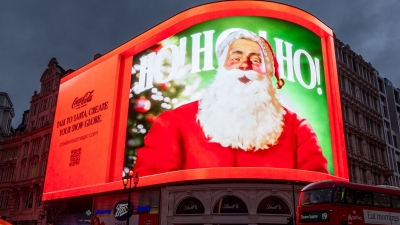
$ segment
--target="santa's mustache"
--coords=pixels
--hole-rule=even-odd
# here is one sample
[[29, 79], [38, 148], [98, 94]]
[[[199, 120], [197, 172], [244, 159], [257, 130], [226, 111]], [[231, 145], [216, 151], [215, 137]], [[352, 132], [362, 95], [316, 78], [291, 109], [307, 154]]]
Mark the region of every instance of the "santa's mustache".
[[229, 79], [238, 79], [239, 81], [248, 79], [250, 81], [261, 81], [267, 78], [267, 76], [265, 75], [260, 74], [253, 70], [244, 70], [236, 69], [228, 70], [224, 68], [218, 68], [219, 72], [222, 72], [219, 74], [224, 74], [229, 75]]

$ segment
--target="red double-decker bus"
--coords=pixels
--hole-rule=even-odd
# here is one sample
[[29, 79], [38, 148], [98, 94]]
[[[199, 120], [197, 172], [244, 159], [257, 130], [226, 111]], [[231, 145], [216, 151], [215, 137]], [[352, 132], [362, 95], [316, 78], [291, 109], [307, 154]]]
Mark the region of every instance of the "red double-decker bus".
[[347, 182], [323, 181], [310, 184], [303, 188], [301, 192], [298, 204], [296, 218], [297, 225], [308, 224], [335, 224], [348, 225], [375, 224], [400, 224], [400, 188], [389, 186], [374, 186], [351, 183]]

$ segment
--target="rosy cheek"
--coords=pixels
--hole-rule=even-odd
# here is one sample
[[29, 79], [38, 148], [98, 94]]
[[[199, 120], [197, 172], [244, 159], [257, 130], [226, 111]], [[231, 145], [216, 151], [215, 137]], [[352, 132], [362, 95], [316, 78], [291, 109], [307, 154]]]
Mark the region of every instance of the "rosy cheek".
[[238, 68], [236, 64], [238, 63], [232, 62], [226, 62], [224, 65], [225, 69], [230, 70], [237, 68]]
[[259, 66], [253, 66], [253, 70], [258, 73], [261, 74], [265, 74], [266, 73], [265, 69]]

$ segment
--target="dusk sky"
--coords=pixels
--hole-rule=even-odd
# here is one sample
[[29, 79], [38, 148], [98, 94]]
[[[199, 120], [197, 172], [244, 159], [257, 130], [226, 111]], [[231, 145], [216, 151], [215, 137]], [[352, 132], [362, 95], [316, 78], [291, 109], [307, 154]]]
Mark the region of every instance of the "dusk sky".
[[[40, 78], [51, 58], [56, 57], [60, 66], [66, 70], [70, 69], [77, 69], [93, 60], [93, 55], [97, 53], [104, 54], [169, 18], [186, 9], [211, 2], [204, 0], [180, 0], [158, 1], [154, 0], [114, 1], [57, 1], [43, 0], [41, 1], [1, 1], [0, 14], [0, 92], [7, 92], [12, 100], [16, 116], [13, 120], [14, 128], [20, 124], [23, 111], [29, 109], [31, 97], [35, 90], [40, 91]], [[342, 0], [328, 1], [306, 0], [285, 0], [280, 2], [300, 8], [314, 15], [331, 28], [339, 39], [344, 43], [349, 45], [353, 51], [362, 56], [364, 60], [371, 63], [373, 67], [379, 71], [381, 77], [385, 77], [392, 81], [394, 86], [400, 88], [400, 24], [400, 0], [392, 0], [376, 1], [372, 0]]]

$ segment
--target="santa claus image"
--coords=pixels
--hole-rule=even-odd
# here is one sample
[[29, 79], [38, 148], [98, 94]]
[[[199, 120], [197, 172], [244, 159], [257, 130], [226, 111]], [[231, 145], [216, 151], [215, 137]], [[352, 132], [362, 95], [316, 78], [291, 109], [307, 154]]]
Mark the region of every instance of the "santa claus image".
[[[180, 170], [219, 167], [266, 167], [296, 169], [328, 173], [326, 159], [323, 155], [317, 137], [310, 124], [303, 118], [283, 107], [278, 98], [276, 91], [284, 85], [283, 80], [279, 78], [277, 61], [269, 43], [263, 38], [250, 31], [242, 29], [228, 35], [217, 48], [218, 69], [214, 80], [199, 100], [162, 113], [158, 117], [149, 131], [145, 138], [143, 147], [138, 150], [138, 158], [133, 170], [143, 176]], [[272, 76], [277, 77], [277, 84], [273, 85]]]

